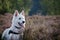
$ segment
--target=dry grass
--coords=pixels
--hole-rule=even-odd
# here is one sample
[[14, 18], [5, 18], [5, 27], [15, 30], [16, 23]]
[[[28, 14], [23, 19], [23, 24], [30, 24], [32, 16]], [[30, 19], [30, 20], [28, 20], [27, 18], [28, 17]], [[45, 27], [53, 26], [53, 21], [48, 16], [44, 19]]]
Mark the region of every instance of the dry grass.
[[[60, 16], [38, 16], [38, 15], [35, 15], [35, 16], [26, 16], [26, 27], [24, 32], [24, 36], [23, 36], [24, 38], [23, 38], [24, 40], [60, 40]], [[0, 21], [1, 19], [5, 21], [2, 23], [0, 22], [1, 29], [0, 30], [1, 30], [0, 33], [3, 33], [1, 31], [2, 31], [7, 28], [10, 27], [10, 24], [11, 24], [11, 18], [12, 18], [12, 15], [8, 14], [7, 16], [5, 15], [4, 16], [0, 16]], [[11, 15], [8, 17], [8, 15]], [[6, 26], [3, 26], [3, 25], [6, 25]], [[6, 19], [6, 22], [5, 22]], [[6, 17], [5, 16], [6, 16]], [[8, 17], [8, 18], [7, 17]], [[10, 18], [9, 17], [10, 17]], [[9, 20], [10, 20], [10, 21]], [[3, 23], [4, 23], [4, 24]], [[2, 24], [3, 24], [3, 25]]]
[[40, 16], [36, 15], [34, 16], [29, 16], [31, 17], [27, 16], [26, 19], [26, 29], [24, 33], [24, 40], [60, 40], [60, 16]]

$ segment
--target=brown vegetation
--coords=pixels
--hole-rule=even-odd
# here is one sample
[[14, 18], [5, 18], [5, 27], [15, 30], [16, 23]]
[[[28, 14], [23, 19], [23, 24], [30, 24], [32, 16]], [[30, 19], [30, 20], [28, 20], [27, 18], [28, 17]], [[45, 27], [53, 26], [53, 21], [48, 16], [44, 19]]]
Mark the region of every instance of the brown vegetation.
[[[24, 37], [23, 35], [24, 39], [25, 40], [60, 40], [60, 16], [40, 16], [36, 15], [34, 16], [26, 16], [26, 27], [24, 33]], [[11, 22], [12, 16], [11, 14], [6, 14], [4, 15], [0, 15], [0, 33], [4, 32], [2, 31], [9, 27], [11, 26]]]

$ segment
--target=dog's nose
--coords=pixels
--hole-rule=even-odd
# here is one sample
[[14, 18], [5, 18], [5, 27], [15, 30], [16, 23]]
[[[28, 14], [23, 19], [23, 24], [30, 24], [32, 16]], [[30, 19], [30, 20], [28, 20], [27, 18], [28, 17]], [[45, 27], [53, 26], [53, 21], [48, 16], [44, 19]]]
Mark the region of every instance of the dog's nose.
[[22, 21], [22, 23], [25, 23], [25, 21]]

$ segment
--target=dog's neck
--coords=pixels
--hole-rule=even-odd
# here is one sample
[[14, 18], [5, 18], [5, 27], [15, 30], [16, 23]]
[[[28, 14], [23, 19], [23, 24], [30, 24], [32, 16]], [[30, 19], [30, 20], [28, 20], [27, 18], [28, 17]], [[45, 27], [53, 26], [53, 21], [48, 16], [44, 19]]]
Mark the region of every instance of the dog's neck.
[[15, 29], [14, 28], [19, 30], [20, 28], [21, 30], [21, 26], [17, 25], [11, 25], [11, 28]]
[[15, 25], [11, 25], [10, 30], [14, 31], [12, 32], [20, 33], [20, 32], [22, 28], [21, 26], [17, 25], [13, 24]]
[[20, 29], [21, 29], [21, 27], [15, 26], [15, 28]]

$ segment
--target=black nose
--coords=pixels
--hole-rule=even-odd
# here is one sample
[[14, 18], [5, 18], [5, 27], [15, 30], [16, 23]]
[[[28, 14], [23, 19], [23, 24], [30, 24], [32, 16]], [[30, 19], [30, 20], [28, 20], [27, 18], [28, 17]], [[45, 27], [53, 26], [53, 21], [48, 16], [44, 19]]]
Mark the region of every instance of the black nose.
[[25, 23], [25, 21], [22, 21], [22, 23]]

